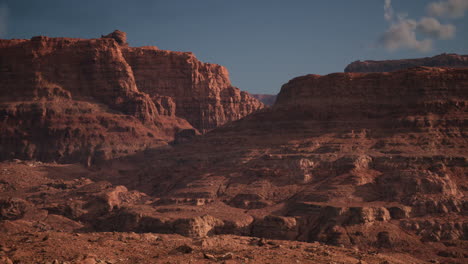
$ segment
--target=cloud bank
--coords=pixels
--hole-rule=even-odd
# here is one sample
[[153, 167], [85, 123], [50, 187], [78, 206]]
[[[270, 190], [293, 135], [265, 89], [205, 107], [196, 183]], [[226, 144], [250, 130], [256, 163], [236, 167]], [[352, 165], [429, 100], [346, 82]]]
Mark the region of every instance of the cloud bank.
[[384, 19], [389, 22], [389, 27], [378, 40], [378, 45], [383, 47], [390, 51], [402, 49], [409, 49], [421, 52], [427, 52], [432, 49], [434, 40], [445, 40], [453, 38], [456, 32], [456, 27], [451, 24], [441, 24], [436, 17], [442, 16], [445, 17], [462, 17], [468, 8], [468, 0], [449, 0], [441, 2], [436, 2], [430, 3], [427, 7], [429, 16], [423, 17], [419, 20], [411, 19], [403, 14], [395, 14], [391, 4], [391, 0], [384, 0]]
[[424, 17], [418, 22], [416, 30], [427, 36], [440, 39], [449, 39], [454, 37], [456, 29], [455, 26], [450, 24], [442, 25], [437, 19], [429, 17]]
[[442, 17], [456, 18], [463, 17], [465, 13], [468, 9], [468, 0], [446, 0], [448, 1], [436, 2], [429, 4], [427, 8], [428, 12], [431, 16]]
[[8, 24], [7, 26], [8, 20], [9, 10], [6, 4], [0, 4], [0, 38], [5, 36], [7, 32], [7, 30]]
[[403, 19], [398, 22], [391, 25], [389, 29], [383, 34], [379, 40], [379, 44], [385, 47], [388, 51], [393, 51], [404, 48], [409, 49], [417, 50], [422, 52], [426, 52], [432, 49], [432, 40], [430, 39], [418, 40], [416, 36], [416, 30], [419, 26], [418, 22], [411, 20], [407, 19]]

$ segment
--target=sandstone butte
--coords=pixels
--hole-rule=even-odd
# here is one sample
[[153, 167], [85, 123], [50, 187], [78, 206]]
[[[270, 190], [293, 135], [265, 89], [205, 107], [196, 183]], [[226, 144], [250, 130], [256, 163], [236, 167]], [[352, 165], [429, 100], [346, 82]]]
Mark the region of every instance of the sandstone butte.
[[468, 67], [468, 55], [450, 54], [444, 53], [439, 55], [432, 57], [413, 59], [389, 60], [379, 61], [374, 61], [370, 60], [364, 61], [356, 61], [350, 64], [345, 68], [344, 72], [387, 72], [404, 69], [421, 66], [434, 67], [453, 67], [451, 68], [459, 67], [464, 68]]
[[0, 142], [0, 160], [15, 158], [47, 161], [92, 163], [131, 154], [149, 148], [164, 145], [173, 140], [177, 133], [191, 129], [190, 135], [206, 132], [227, 122], [235, 120], [262, 108], [263, 104], [246, 93], [231, 85], [226, 68], [215, 64], [202, 63], [190, 52], [173, 52], [151, 47], [132, 48], [128, 46], [125, 32], [117, 31], [97, 39], [52, 38], [40, 36], [27, 40], [0, 40]]
[[[251, 263], [293, 262], [310, 263], [464, 263], [468, 255], [467, 136], [468, 69], [419, 67], [387, 73], [337, 73], [324, 76], [308, 75], [295, 78], [284, 85], [274, 106], [257, 112], [184, 143], [116, 159], [88, 169], [78, 165], [58, 165], [16, 161], [1, 163], [2, 211], [0, 230], [4, 230], [7, 246], [15, 245], [25, 250], [7, 254], [10, 259], [30, 260], [32, 255], [44, 259], [72, 257], [91, 245], [94, 251], [93, 259], [119, 258], [104, 241], [113, 241], [121, 234], [120, 242], [141, 244], [147, 250], [150, 242], [159, 253], [157, 259], [174, 260], [183, 250], [185, 258], [202, 263], [224, 259], [229, 249], [231, 261]], [[64, 241], [80, 230], [86, 234], [72, 240], [62, 255], [54, 252], [51, 242], [35, 242], [43, 239], [39, 230], [49, 235], [51, 241]], [[188, 241], [163, 235], [162, 243], [150, 241], [146, 236], [152, 233], [176, 234], [193, 239], [182, 247], [172, 245], [173, 241]], [[255, 236], [266, 240], [252, 239], [248, 242], [240, 236]], [[300, 241], [292, 245], [278, 240]], [[132, 257], [147, 258], [147, 254]]]

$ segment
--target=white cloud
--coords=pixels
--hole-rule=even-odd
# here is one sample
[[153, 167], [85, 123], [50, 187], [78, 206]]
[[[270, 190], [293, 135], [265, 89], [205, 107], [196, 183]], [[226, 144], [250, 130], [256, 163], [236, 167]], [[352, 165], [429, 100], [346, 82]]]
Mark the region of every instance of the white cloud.
[[417, 26], [416, 30], [428, 36], [440, 39], [449, 39], [454, 37], [456, 29], [454, 25], [448, 24], [444, 25], [440, 23], [437, 19], [428, 17], [423, 17], [419, 22]]
[[394, 13], [393, 9], [391, 5], [391, 0], [385, 0], [384, 7], [384, 16], [385, 20], [389, 21], [393, 20]]
[[391, 25], [389, 29], [383, 34], [379, 40], [379, 44], [389, 50], [393, 51], [404, 48], [407, 49], [413, 49], [422, 52], [426, 52], [432, 49], [432, 40], [430, 39], [418, 40], [416, 36], [416, 29], [418, 24], [415, 20], [405, 19]]
[[[451, 24], [441, 24], [435, 17], [424, 17], [419, 20], [410, 19], [407, 14], [403, 13], [394, 14], [394, 11], [391, 5], [391, 0], [384, 0], [384, 19], [390, 23], [389, 27], [378, 40], [378, 45], [383, 47], [390, 51], [394, 51], [400, 49], [410, 49], [422, 52], [426, 52], [432, 49], [434, 39], [449, 39], [455, 37], [456, 27]], [[452, 0], [455, 1], [459, 1], [468, 2], [468, 0]], [[434, 5], [433, 3], [428, 6]]]
[[6, 4], [0, 4], [0, 37], [4, 37], [6, 35], [8, 26], [8, 22], [9, 10]]
[[431, 16], [443, 17], [456, 18], [463, 17], [465, 13], [468, 9], [468, 0], [447, 0], [445, 1], [434, 2], [430, 4], [429, 4], [427, 8], [428, 12]]

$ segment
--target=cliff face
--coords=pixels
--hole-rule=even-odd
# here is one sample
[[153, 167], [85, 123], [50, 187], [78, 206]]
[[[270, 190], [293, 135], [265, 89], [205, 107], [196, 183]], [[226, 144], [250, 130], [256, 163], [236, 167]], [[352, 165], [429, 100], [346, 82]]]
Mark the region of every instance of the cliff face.
[[[333, 244], [368, 252], [380, 251], [403, 256], [399, 263], [408, 263], [408, 256], [424, 260], [411, 262], [445, 261], [445, 256], [466, 257], [468, 201], [467, 162], [468, 69], [427, 68], [423, 67], [388, 73], [343, 73], [324, 76], [310, 75], [295, 78], [283, 86], [274, 106], [218, 128], [190, 141], [106, 162], [90, 171], [75, 166], [39, 165], [18, 162], [0, 163], [0, 189], [0, 197], [14, 194], [20, 198], [0, 201], [4, 219], [9, 219], [3, 228], [13, 230], [22, 227], [39, 230], [34, 224], [48, 214], [62, 216], [61, 221], [43, 222], [57, 229], [130, 232], [173, 233], [199, 238], [215, 234], [232, 234]], [[169, 97], [159, 97], [160, 107], [172, 113]], [[71, 180], [69, 175], [84, 175], [89, 179]], [[193, 131], [184, 130], [180, 137], [193, 137]], [[266, 242], [251, 240], [261, 246], [268, 247]], [[28, 173], [30, 177], [15, 177]], [[376, 260], [368, 263], [383, 263]]]
[[132, 68], [139, 90], [152, 95], [161, 95], [173, 98], [176, 105], [176, 115], [189, 121], [193, 126], [201, 131], [205, 132], [228, 122], [239, 119], [244, 116], [262, 108], [263, 104], [246, 93], [231, 85], [227, 69], [219, 65], [199, 62], [191, 52], [174, 52], [157, 49], [153, 47], [145, 47], [143, 48], [130, 48], [124, 49], [124, 56]]
[[0, 40], [0, 108], [1, 134], [0, 159], [16, 158], [66, 162], [87, 162], [96, 158], [105, 159], [126, 155], [150, 147], [158, 146], [174, 139], [174, 134], [183, 129], [193, 129], [192, 124], [203, 131], [242, 117], [262, 107], [261, 103], [230, 85], [226, 70], [221, 66], [201, 63], [187, 53], [160, 51], [155, 48], [130, 48], [126, 43], [126, 33], [117, 31], [98, 39], [80, 39], [35, 37], [30, 40]]
[[35, 37], [29, 41], [23, 40], [0, 40], [2, 75], [3, 81], [0, 85], [2, 92], [1, 100], [5, 102], [11, 100], [32, 100], [40, 98], [52, 98], [81, 99], [94, 98], [99, 101], [126, 114], [138, 116], [142, 121], [153, 122], [155, 109], [147, 95], [138, 91], [133, 75], [132, 70], [123, 57], [120, 47], [114, 40], [105, 38], [92, 40], [86, 40], [59, 38]]
[[468, 55], [448, 54], [444, 53], [433, 57], [429, 57], [417, 59], [388, 60], [382, 61], [356, 61], [350, 64], [345, 68], [344, 72], [387, 72], [421, 66], [434, 67], [468, 67]]
[[159, 110], [149, 95], [138, 91], [132, 70], [122, 55], [121, 48], [113, 39], [107, 38], [89, 40], [60, 38], [35, 37], [30, 40], [0, 40], [1, 67], [0, 76], [2, 80], [0, 87], [1, 138], [0, 159], [18, 158], [25, 159], [38, 159], [48, 161], [91, 163], [95, 160], [106, 159], [129, 154], [150, 147], [159, 146], [170, 140], [179, 129], [192, 128], [186, 121], [167, 114], [168, 109]]
[[[466, 136], [468, 70], [424, 67], [390, 73], [311, 75], [295, 78], [283, 86], [274, 106], [218, 128], [197, 139], [164, 152], [155, 152], [142, 157], [110, 164], [105, 170], [109, 173], [121, 177], [114, 182], [150, 194], [158, 201], [151, 208], [135, 205], [135, 209], [125, 209], [114, 215], [109, 215], [108, 221], [117, 221], [122, 214], [133, 220], [118, 227], [122, 230], [166, 230], [180, 218], [194, 217], [192, 211], [207, 218], [200, 225], [207, 232], [253, 235], [267, 238], [317, 241], [349, 247], [376, 248], [387, 247], [409, 252], [431, 252], [421, 258], [433, 258], [439, 247], [429, 248], [423, 241], [450, 241], [455, 244], [466, 238], [467, 189], [466, 177], [467, 149]], [[195, 225], [187, 230], [174, 229], [176, 233], [196, 236], [199, 229]], [[442, 219], [451, 219], [445, 228], [440, 227]], [[149, 228], [147, 223], [162, 223], [166, 225], [155, 225]], [[127, 168], [126, 172], [120, 173], [117, 166]]]
[[356, 73], [338, 73], [325, 76], [309, 75], [296, 78], [284, 85], [278, 97], [275, 107], [280, 108], [296, 108], [305, 110], [313, 115], [315, 120], [332, 119], [355, 121], [359, 118], [372, 118], [376, 120], [380, 118], [385, 118], [385, 122], [410, 116], [425, 115], [429, 113], [442, 115], [452, 111], [460, 112], [465, 108], [466, 88], [468, 84], [468, 78], [466, 69], [451, 69], [420, 67], [389, 73], [372, 73], [368, 74]]

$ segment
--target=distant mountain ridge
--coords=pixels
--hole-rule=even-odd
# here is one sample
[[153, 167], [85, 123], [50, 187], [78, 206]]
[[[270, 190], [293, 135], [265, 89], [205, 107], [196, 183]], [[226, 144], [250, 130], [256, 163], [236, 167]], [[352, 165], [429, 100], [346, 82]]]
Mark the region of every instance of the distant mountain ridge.
[[277, 95], [267, 94], [252, 94], [250, 95], [263, 103], [268, 106], [273, 106], [277, 98]]
[[357, 61], [353, 62], [347, 66], [344, 70], [346, 72], [387, 72], [421, 66], [432, 67], [449, 67], [453, 68], [464, 67], [468, 67], [468, 55], [451, 54], [445, 53], [431, 57], [412, 59], [391, 60], [373, 61], [375, 60]]

